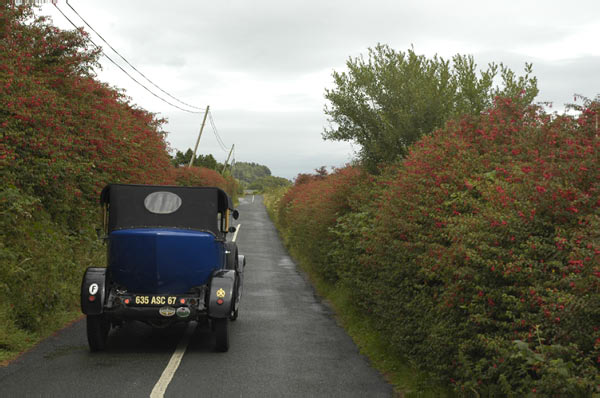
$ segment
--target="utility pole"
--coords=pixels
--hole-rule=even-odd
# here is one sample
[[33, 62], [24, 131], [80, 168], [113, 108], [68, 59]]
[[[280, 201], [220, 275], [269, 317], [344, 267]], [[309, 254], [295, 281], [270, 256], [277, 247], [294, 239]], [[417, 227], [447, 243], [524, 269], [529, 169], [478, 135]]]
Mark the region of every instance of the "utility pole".
[[200, 139], [204, 128], [208, 113], [209, 113], [209, 105], [207, 105], [206, 109], [201, 126], [197, 140], [195, 146], [192, 157], [188, 166], [189, 167], [191, 167], [195, 158]]
[[225, 163], [221, 174], [223, 174], [225, 170], [231, 156], [234, 149], [235, 144], [233, 144], [226, 161]]

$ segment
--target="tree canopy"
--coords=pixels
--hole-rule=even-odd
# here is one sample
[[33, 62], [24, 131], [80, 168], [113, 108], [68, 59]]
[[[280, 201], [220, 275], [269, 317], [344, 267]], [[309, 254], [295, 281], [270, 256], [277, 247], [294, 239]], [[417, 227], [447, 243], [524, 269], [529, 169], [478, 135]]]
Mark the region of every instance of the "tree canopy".
[[287, 187], [292, 185], [290, 180], [282, 177], [270, 176], [264, 176], [253, 181], [248, 187], [249, 190], [267, 191], [283, 187]]
[[266, 166], [262, 165], [252, 162], [253, 163], [245, 162], [236, 162], [233, 171], [233, 176], [244, 183], [249, 184], [253, 183], [254, 181], [264, 177], [271, 176], [271, 170]]
[[[214, 170], [220, 170], [222, 167], [222, 165], [218, 163], [212, 154], [203, 155], [199, 154], [195, 158], [192, 164], [193, 166], [202, 167]], [[192, 149], [188, 148], [188, 150], [184, 153], [178, 150], [176, 152], [172, 159], [172, 164], [176, 167], [185, 166], [189, 165], [189, 163], [193, 155]]]
[[333, 72], [334, 88], [325, 90], [325, 96], [329, 103], [324, 109], [329, 118], [330, 125], [323, 133], [323, 139], [354, 142], [360, 146], [359, 158], [370, 171], [376, 171], [379, 164], [396, 160], [407, 155], [409, 146], [422, 136], [442, 127], [447, 120], [466, 114], [478, 114], [493, 104], [496, 96], [511, 97], [523, 105], [531, 103], [538, 93], [536, 77], [531, 76], [532, 64], [525, 64], [524, 75], [519, 76], [502, 64], [489, 63], [488, 68], [479, 72], [473, 57], [457, 54], [450, 61], [436, 55], [431, 58], [416, 54], [412, 48], [405, 52], [395, 50], [386, 45], [379, 44], [374, 48], [369, 48], [367, 56], [350, 57], [347, 62], [347, 72]]

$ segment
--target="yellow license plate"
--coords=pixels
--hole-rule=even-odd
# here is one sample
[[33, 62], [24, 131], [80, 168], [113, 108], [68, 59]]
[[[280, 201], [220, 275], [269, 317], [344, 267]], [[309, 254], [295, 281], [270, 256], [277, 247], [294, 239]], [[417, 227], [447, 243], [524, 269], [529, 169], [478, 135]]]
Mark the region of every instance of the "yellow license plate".
[[175, 305], [177, 301], [177, 297], [176, 296], [140, 295], [136, 295], [134, 299], [134, 305], [147, 305], [151, 306], [156, 305]]

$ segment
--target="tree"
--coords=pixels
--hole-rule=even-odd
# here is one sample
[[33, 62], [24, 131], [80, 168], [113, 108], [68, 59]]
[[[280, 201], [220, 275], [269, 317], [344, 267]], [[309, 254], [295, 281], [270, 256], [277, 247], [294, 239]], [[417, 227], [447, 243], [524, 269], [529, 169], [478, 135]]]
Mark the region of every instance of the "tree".
[[252, 162], [253, 163], [245, 162], [236, 162], [235, 167], [233, 172], [233, 176], [239, 180], [247, 184], [251, 184], [256, 180], [264, 177], [271, 176], [271, 170], [266, 166], [262, 165]]
[[[325, 107], [325, 112], [329, 117], [330, 126], [324, 130], [323, 139], [354, 142], [360, 146], [359, 158], [369, 171], [376, 172], [379, 164], [396, 160], [407, 155], [409, 146], [422, 136], [442, 127], [447, 120], [465, 114], [478, 114], [491, 105], [496, 96], [511, 96], [522, 105], [530, 104], [538, 93], [536, 77], [531, 77], [532, 65], [526, 63], [524, 76], [518, 76], [505, 65], [489, 64], [487, 69], [477, 74], [477, 66], [472, 56], [455, 55], [450, 62], [436, 55], [429, 59], [422, 55], [417, 55], [411, 47], [406, 53], [398, 52], [386, 45], [379, 45], [368, 50], [368, 56], [350, 57], [346, 64], [348, 72], [333, 72], [335, 88], [325, 90], [325, 97], [331, 104]], [[498, 74], [502, 82], [502, 87], [493, 85]]]
[[248, 189], [262, 191], [262, 192], [275, 189], [282, 187], [287, 187], [292, 185], [288, 179], [281, 177], [272, 176], [268, 175], [270, 176], [265, 176], [257, 179], [252, 182], [248, 187]]
[[[203, 167], [214, 170], [220, 170], [219, 164], [216, 160], [211, 154], [205, 155], [198, 154], [191, 165], [198, 167]], [[193, 155], [193, 150], [189, 149], [184, 153], [178, 150], [171, 160], [172, 164], [176, 167], [185, 166], [189, 165], [189, 163]]]

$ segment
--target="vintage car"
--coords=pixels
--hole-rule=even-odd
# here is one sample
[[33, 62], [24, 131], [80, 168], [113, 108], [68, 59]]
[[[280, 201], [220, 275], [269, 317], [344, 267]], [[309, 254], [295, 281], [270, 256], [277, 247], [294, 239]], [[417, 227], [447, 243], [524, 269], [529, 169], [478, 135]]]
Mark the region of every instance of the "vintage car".
[[107, 244], [107, 268], [91, 267], [86, 270], [81, 287], [81, 311], [87, 315], [87, 337], [91, 351], [97, 351], [105, 348], [110, 329], [130, 320], [142, 321], [154, 327], [165, 327], [178, 322], [207, 320], [214, 330], [217, 351], [229, 350], [229, 322], [237, 319], [242, 289], [245, 260], [238, 252], [236, 242], [227, 241], [227, 232], [235, 232], [235, 228], [229, 226], [230, 217], [237, 219], [238, 213], [233, 207], [229, 196], [220, 188], [110, 184], [103, 189], [100, 199], [103, 211], [104, 230], [100, 232]]

